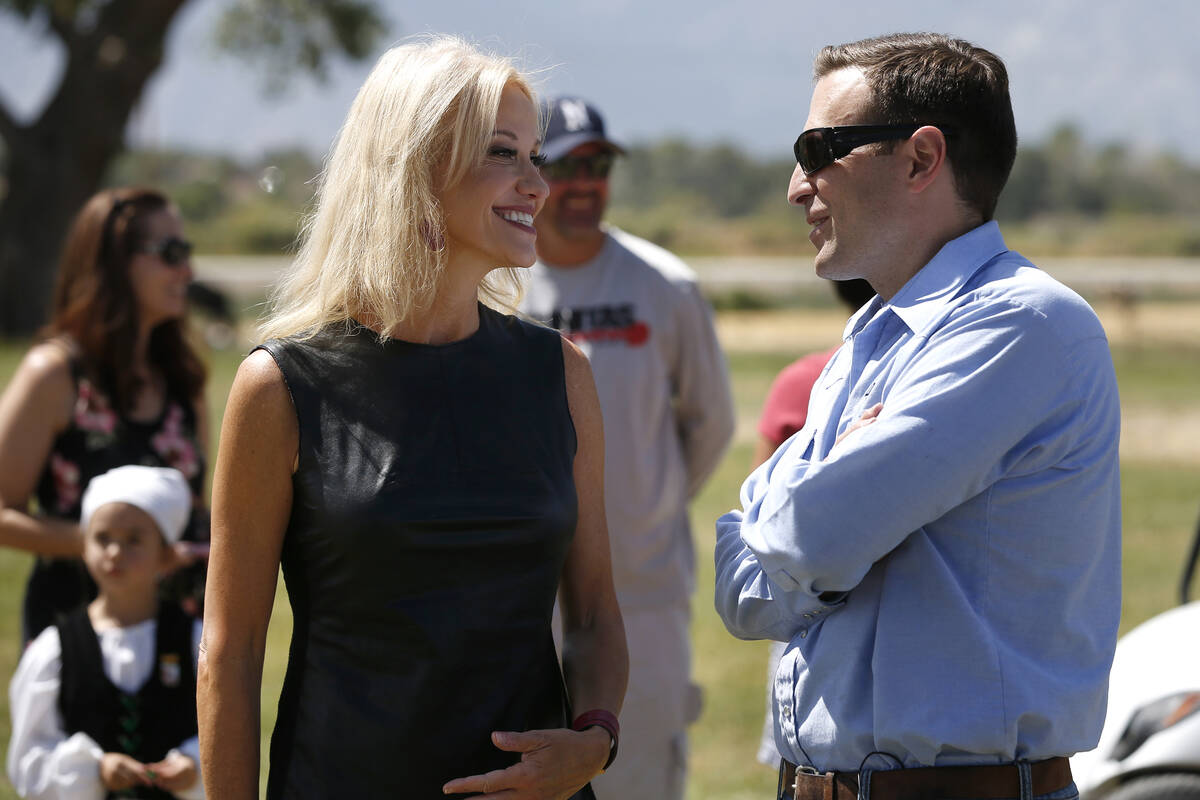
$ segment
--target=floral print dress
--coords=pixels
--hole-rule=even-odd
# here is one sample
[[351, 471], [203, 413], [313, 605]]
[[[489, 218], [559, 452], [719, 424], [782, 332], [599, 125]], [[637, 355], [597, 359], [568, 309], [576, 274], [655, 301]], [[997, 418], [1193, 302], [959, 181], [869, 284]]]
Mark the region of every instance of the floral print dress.
[[[193, 490], [197, 509], [203, 509], [201, 495], [206, 467], [198, 438], [196, 413], [191, 401], [169, 394], [158, 420], [146, 422], [131, 420], [118, 413], [108, 396], [86, 373], [77, 358], [71, 364], [77, 393], [70, 425], [56, 438], [35, 491], [40, 511], [48, 516], [79, 520], [82, 495], [90, 479], [113, 468], [129, 464], [174, 467], [186, 477]], [[30, 576], [24, 603], [24, 635], [26, 643], [55, 621], [56, 616], [92, 599], [97, 591], [81, 560], [39, 557]], [[198, 612], [198, 593], [203, 588], [203, 570], [188, 569], [172, 577], [168, 593], [176, 596], [189, 611]], [[195, 510], [184, 538], [207, 541], [207, 515]]]

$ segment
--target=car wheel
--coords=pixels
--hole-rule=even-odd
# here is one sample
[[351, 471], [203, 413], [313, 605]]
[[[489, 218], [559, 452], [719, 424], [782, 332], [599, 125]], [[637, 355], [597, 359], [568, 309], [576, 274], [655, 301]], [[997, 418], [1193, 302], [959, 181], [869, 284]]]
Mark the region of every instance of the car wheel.
[[1123, 784], [1114, 792], [1107, 796], [1107, 800], [1200, 800], [1200, 775], [1184, 773], [1150, 775], [1133, 779]]

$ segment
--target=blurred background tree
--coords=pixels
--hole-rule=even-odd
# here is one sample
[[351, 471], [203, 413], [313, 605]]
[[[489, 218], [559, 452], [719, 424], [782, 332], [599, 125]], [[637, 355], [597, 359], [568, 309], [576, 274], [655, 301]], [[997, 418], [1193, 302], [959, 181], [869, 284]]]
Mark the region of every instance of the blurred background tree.
[[[60, 244], [74, 212], [98, 189], [123, 146], [127, 123], [150, 78], [163, 64], [165, 40], [181, 9], [194, 0], [0, 0], [0, 13], [15, 14], [40, 35], [57, 39], [66, 54], [61, 79], [41, 114], [26, 124], [0, 103], [0, 169], [4, 170], [0, 206], [0, 335], [29, 335], [45, 320]], [[361, 59], [369, 55], [386, 26], [372, 0], [238, 0], [225, 11], [215, 32], [218, 43], [235, 55], [259, 63], [267, 90], [280, 88], [289, 76], [300, 71], [322, 78], [330, 57]], [[222, 173], [194, 176], [179, 199], [187, 214], [213, 215], [221, 205]]]

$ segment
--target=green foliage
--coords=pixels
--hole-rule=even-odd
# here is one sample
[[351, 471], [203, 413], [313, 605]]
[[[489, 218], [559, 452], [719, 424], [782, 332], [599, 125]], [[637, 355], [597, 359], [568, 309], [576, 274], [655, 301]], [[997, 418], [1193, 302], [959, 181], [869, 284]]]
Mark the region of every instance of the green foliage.
[[1075, 214], [1091, 218], [1114, 214], [1194, 214], [1200, 211], [1200, 167], [1187, 163], [1171, 153], [1137, 153], [1120, 144], [1109, 144], [1098, 147], [1086, 145], [1076, 127], [1064, 125], [1056, 129], [1046, 143], [1021, 146], [1012, 173], [998, 204], [997, 218], [1003, 221], [1026, 221], [1048, 214]]
[[343, 53], [351, 58], [361, 59], [367, 56], [388, 27], [372, 0], [240, 0], [223, 14], [215, 35], [221, 48], [246, 60], [264, 62], [268, 90], [280, 91], [295, 70], [302, 69], [322, 79], [326, 78], [329, 53]]
[[203, 245], [206, 252], [235, 254], [242, 253], [266, 253], [277, 254], [292, 251], [298, 232], [299, 219], [293, 208], [269, 200], [253, 199], [234, 206], [227, 217], [215, 223], [197, 227], [194, 232], [197, 243]]
[[745, 311], [764, 310], [777, 307], [778, 297], [770, 296], [761, 291], [742, 287], [738, 287], [725, 292], [708, 295], [714, 311], [730, 310]]
[[657, 143], [631, 147], [624, 162], [616, 168], [612, 182], [612, 198], [615, 207], [640, 211], [658, 208], [680, 198], [688, 198], [696, 214], [725, 219], [745, 218], [758, 211], [768, 197], [775, 199], [784, 197], [788, 179], [794, 164], [785, 160], [761, 161], [751, 158], [731, 143], [697, 146], [680, 139], [667, 139]]
[[1046, 256], [1103, 257], [1121, 255], [1134, 255], [1152, 257], [1200, 257], [1200, 216], [1174, 213], [1125, 212], [1114, 211], [1101, 216], [1088, 217], [1077, 214], [1061, 214], [1045, 213], [1026, 220], [1001, 223], [1007, 245], [1027, 255]]
[[106, 185], [147, 184], [162, 190], [177, 204], [186, 223], [188, 234], [201, 252], [229, 254], [277, 254], [291, 251], [299, 231], [300, 211], [309, 206], [319, 166], [302, 150], [285, 150], [272, 152], [252, 162], [240, 164], [227, 157], [164, 150], [127, 152], [116, 161], [106, 179]]
[[236, 164], [229, 157], [196, 155], [171, 150], [124, 153], [110, 167], [106, 185], [141, 185], [164, 188], [189, 223], [203, 223], [219, 215], [230, 202], [229, 183], [237, 174]]

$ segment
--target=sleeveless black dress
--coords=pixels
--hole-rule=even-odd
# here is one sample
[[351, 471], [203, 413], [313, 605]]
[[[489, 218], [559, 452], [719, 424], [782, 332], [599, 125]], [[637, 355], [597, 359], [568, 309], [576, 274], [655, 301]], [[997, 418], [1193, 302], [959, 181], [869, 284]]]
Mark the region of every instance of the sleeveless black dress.
[[294, 631], [271, 751], [268, 798], [386, 797], [441, 798], [444, 782], [508, 766], [518, 759], [492, 746], [491, 731], [566, 727], [570, 716], [551, 634], [551, 610], [578, 513], [572, 469], [576, 440], [567, 402], [559, 334], [479, 306], [480, 329], [464, 340], [436, 347], [392, 340], [381, 344], [369, 329], [334, 327], [309, 340], [273, 340], [262, 346], [275, 358], [290, 391], [299, 421], [299, 462], [281, 562], [294, 616]]

